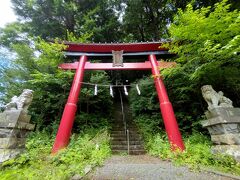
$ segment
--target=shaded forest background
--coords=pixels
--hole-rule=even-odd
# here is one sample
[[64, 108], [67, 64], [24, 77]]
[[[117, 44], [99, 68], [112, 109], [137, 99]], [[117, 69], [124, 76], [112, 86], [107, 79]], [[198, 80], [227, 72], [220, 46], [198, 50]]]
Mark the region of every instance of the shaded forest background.
[[[172, 40], [172, 44], [164, 44], [179, 55], [173, 60], [179, 64], [175, 69], [161, 70], [169, 95], [174, 107], [181, 130], [190, 133], [194, 130], [201, 131], [200, 120], [202, 120], [206, 105], [201, 96], [200, 87], [205, 84], [212, 84], [217, 91], [222, 90], [226, 96], [232, 99], [235, 106], [240, 106], [239, 37], [239, 12], [240, 2], [232, 0], [227, 1], [211, 0], [181, 1], [171, 0], [38, 0], [12, 0], [14, 10], [18, 17], [18, 22], [9, 24], [0, 30], [0, 39], [1, 47], [6, 49], [15, 56], [9, 59], [9, 66], [1, 66], [1, 91], [4, 95], [1, 101], [6, 102], [14, 94], [19, 94], [25, 87], [35, 90], [32, 108], [33, 121], [38, 124], [39, 129], [51, 124], [49, 128], [55, 130], [60, 118], [70, 87], [73, 76], [71, 71], [63, 72], [58, 70], [57, 65], [65, 60], [61, 51], [66, 47], [61, 44], [47, 42], [57, 40], [64, 40], [78, 42], [131, 42]], [[81, 130], [86, 125], [97, 126], [108, 123], [106, 119], [110, 114], [112, 101], [108, 89], [101, 89], [97, 97], [94, 97], [93, 89], [85, 86], [82, 90], [78, 110], [80, 115], [76, 119], [76, 129]], [[152, 131], [162, 128], [162, 122], [159, 118], [159, 105], [153, 85], [144, 85], [152, 81], [151, 77], [147, 76], [141, 79], [133, 79], [140, 84], [143, 96], [137, 97], [135, 91], [131, 90], [130, 101], [134, 116], [147, 123]], [[95, 83], [108, 84], [112, 81], [108, 73], [101, 71], [85, 74], [85, 81]]]

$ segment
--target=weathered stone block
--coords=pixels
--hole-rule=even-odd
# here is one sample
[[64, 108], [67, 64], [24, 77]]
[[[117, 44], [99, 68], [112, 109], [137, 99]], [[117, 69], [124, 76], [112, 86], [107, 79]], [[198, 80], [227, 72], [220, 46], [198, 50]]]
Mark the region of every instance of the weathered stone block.
[[33, 130], [35, 127], [35, 125], [33, 124], [22, 122], [13, 123], [5, 122], [0, 122], [0, 128], [13, 128], [25, 130]]
[[212, 151], [214, 154], [218, 154], [219, 153], [229, 155], [235, 157], [233, 158], [240, 162], [240, 145], [217, 145], [212, 147]]
[[4, 111], [4, 112], [0, 114], [0, 123], [4, 122], [16, 124], [18, 120], [21, 113], [21, 110], [8, 110]]
[[24, 148], [25, 146], [26, 138], [0, 138], [0, 147], [1, 149], [6, 148], [13, 149], [20, 148]]
[[0, 149], [0, 163], [1, 163], [12, 158], [14, 158], [18, 155], [24, 151], [24, 149]]
[[0, 123], [4, 122], [11, 123], [23, 122], [28, 123], [30, 122], [31, 116], [25, 113], [24, 111], [20, 110], [7, 110], [2, 113], [0, 113]]
[[237, 134], [229, 134], [215, 135], [211, 135], [211, 139], [214, 144], [218, 144], [233, 145], [240, 145], [240, 135], [239, 133]]
[[223, 118], [228, 119], [234, 117], [234, 116], [237, 117], [237, 116], [240, 117], [240, 108], [224, 107], [218, 107], [211, 109], [211, 111], [206, 111], [205, 114], [207, 118], [208, 119], [209, 119], [220, 116]]
[[209, 119], [201, 122], [203, 127], [207, 128], [211, 136], [211, 140], [212, 140], [214, 144], [223, 144], [236, 145], [240, 144], [240, 108], [239, 108], [217, 107], [219, 108], [214, 108], [207, 112], [206, 114]]
[[240, 123], [240, 117], [235, 116], [230, 118], [231, 117], [227, 118], [223, 117], [220, 116], [206, 120], [202, 121], [201, 123], [203, 127], [206, 127], [218, 124], [222, 124], [233, 123], [238, 123], [236, 124]]
[[210, 134], [213, 135], [229, 134], [230, 133], [235, 134], [240, 133], [240, 124], [234, 123], [229, 123], [227, 124], [217, 124], [209, 126], [207, 126], [207, 128]]
[[14, 137], [17, 138], [24, 138], [28, 135], [29, 131], [28, 130], [16, 129], [12, 129], [0, 128], [0, 138]]
[[24, 130], [23, 129], [28, 130], [31, 131], [29, 130], [34, 130], [35, 126], [36, 125], [28, 123], [22, 122], [18, 122], [16, 127], [14, 127], [20, 129]]
[[19, 117], [18, 122], [22, 122], [29, 123], [31, 118], [31, 116], [25, 113], [21, 113]]

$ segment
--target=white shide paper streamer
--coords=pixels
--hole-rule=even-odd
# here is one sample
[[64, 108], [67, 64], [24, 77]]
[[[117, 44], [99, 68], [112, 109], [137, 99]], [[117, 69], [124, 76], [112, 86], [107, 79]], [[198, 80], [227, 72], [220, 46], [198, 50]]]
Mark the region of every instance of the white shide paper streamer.
[[138, 93], [138, 95], [142, 95], [141, 94], [138, 84], [136, 84], [136, 88]]
[[96, 97], [98, 89], [97, 85], [96, 84], [94, 90], [94, 94]]
[[111, 86], [110, 84], [110, 94], [113, 98], [114, 97], [113, 94], [112, 84]]
[[128, 95], [128, 93], [127, 88], [124, 84], [124, 92], [127, 97]]

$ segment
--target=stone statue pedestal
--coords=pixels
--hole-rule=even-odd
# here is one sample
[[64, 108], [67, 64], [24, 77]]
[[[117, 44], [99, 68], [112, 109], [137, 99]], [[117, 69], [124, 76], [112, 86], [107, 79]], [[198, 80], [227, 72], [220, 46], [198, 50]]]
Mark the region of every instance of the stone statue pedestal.
[[18, 154], [24, 151], [26, 138], [29, 132], [33, 130], [35, 127], [35, 125], [29, 123], [31, 118], [31, 116], [26, 114], [22, 109], [16, 110], [17, 109], [12, 109], [10, 110], [6, 110], [2, 113], [0, 113], [0, 163], [12, 158], [16, 157]]
[[203, 127], [207, 128], [211, 136], [211, 137], [212, 142], [216, 145], [212, 148], [213, 153], [220, 153], [227, 154], [233, 156], [236, 160], [240, 161], [240, 108], [226, 107], [216, 107], [205, 113], [207, 118], [207, 120], [201, 122]]

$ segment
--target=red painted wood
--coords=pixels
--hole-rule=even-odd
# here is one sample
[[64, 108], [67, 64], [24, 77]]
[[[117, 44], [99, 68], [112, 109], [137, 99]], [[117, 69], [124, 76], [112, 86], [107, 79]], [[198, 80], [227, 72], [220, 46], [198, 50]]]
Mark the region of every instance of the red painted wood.
[[[134, 63], [123, 63], [123, 67], [115, 67], [111, 66], [114, 64], [110, 63], [96, 63], [86, 62], [85, 67], [84, 69], [87, 70], [149, 70], [153, 67], [151, 67], [151, 63], [148, 61], [144, 61], [146, 62]], [[59, 68], [67, 70], [72, 70], [77, 69], [78, 65], [78, 62], [74, 62], [76, 63], [66, 63], [59, 65]], [[162, 68], [166, 68], [173, 67], [177, 64], [174, 62], [158, 62], [159, 67]]]
[[68, 145], [71, 134], [71, 132], [77, 108], [78, 97], [81, 89], [82, 82], [84, 73], [84, 67], [87, 60], [87, 56], [81, 56], [79, 62], [75, 63], [77, 66], [76, 71], [68, 99], [64, 109], [59, 128], [56, 137], [55, 142], [53, 146], [52, 151], [53, 154], [57, 152], [59, 150], [67, 146]]
[[101, 53], [112, 53], [112, 50], [116, 51], [120, 51], [122, 50], [125, 52], [137, 52], [156, 51], [164, 51], [168, 50], [167, 48], [163, 48], [161, 47], [162, 43], [161, 42], [143, 43], [116, 43], [106, 44], [88, 43], [82, 43], [76, 44], [67, 42], [63, 43], [69, 46], [68, 47], [66, 50], [66, 51], [75, 52], [82, 52]]
[[161, 79], [159, 70], [158, 66], [159, 66], [156, 58], [155, 55], [149, 55], [149, 60], [151, 64], [153, 77], [154, 77], [155, 86], [157, 91], [158, 97], [159, 99], [161, 112], [164, 123], [168, 137], [169, 141], [171, 145], [171, 149], [174, 151], [178, 149], [183, 150], [185, 149], [184, 145], [178, 126], [174, 113], [172, 105], [170, 101], [169, 100], [167, 92], [164, 84], [162, 79]]

